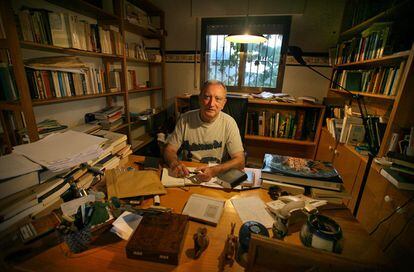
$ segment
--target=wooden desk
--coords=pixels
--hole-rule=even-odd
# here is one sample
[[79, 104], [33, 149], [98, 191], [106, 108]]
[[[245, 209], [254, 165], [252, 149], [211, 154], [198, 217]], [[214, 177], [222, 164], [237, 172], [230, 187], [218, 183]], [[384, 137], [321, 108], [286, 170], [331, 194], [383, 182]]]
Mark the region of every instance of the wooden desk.
[[[65, 244], [58, 245], [14, 267], [27, 271], [101, 271], [218, 271], [218, 259], [224, 247], [224, 242], [230, 230], [230, 222], [236, 222], [236, 236], [242, 223], [236, 211], [230, 201], [226, 201], [223, 215], [217, 227], [207, 226], [210, 243], [207, 249], [197, 261], [186, 256], [186, 250], [193, 248], [193, 235], [202, 224], [190, 221], [189, 227], [181, 254], [179, 266], [175, 266], [128, 259], [125, 252], [126, 241], [118, 239], [115, 235], [108, 231], [97, 241], [100, 245], [80, 254], [71, 254]], [[344, 248], [343, 255], [354, 258], [368, 260], [374, 260], [378, 254], [378, 250], [365, 231], [347, 209], [323, 210], [322, 213], [335, 219], [343, 227], [344, 237]], [[258, 189], [239, 192], [226, 192], [222, 190], [200, 187], [188, 187], [188, 191], [178, 188], [167, 188], [168, 194], [161, 196], [161, 205], [173, 208], [175, 212], [180, 213], [191, 193], [197, 193], [228, 200], [235, 198], [251, 196], [257, 196], [265, 201], [271, 201], [266, 190]], [[289, 243], [300, 244], [298, 231], [286, 237], [285, 241]], [[144, 157], [130, 156], [127, 166], [135, 166], [134, 161], [142, 161]], [[225, 271], [243, 271], [244, 269], [234, 262], [233, 267]], [[153, 203], [152, 199], [145, 201], [144, 206], [149, 206]], [[188, 166], [197, 166], [197, 163], [187, 163]]]

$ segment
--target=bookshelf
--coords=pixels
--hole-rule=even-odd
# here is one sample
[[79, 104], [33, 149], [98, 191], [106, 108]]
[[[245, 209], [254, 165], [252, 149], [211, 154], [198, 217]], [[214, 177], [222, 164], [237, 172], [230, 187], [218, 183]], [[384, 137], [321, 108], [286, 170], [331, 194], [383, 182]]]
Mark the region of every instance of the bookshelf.
[[[319, 140], [325, 108], [323, 105], [307, 103], [291, 103], [270, 101], [259, 99], [249, 98], [248, 103], [248, 109], [247, 124], [245, 134], [245, 146], [249, 160], [258, 161], [262, 161], [265, 153], [276, 153], [276, 154], [293, 156], [309, 158], [313, 159], [315, 157], [317, 145]], [[269, 128], [264, 128], [270, 125], [269, 116], [275, 117], [274, 114], [279, 113], [281, 117], [288, 113], [291, 115], [291, 119], [297, 128], [298, 112], [304, 112], [304, 118], [306, 115], [313, 117], [309, 119], [309, 123], [312, 123], [312, 130], [311, 135], [305, 135], [305, 133], [301, 136], [289, 135], [274, 137], [269, 135]], [[267, 133], [260, 135], [258, 131], [253, 131], [252, 126], [252, 122], [258, 122], [258, 120], [252, 121], [252, 112], [266, 112], [265, 115], [268, 114], [263, 123], [265, 127], [263, 128]], [[189, 109], [189, 102], [190, 96], [177, 96], [175, 100], [175, 108], [177, 116]], [[305, 129], [304, 123], [301, 128]]]
[[[354, 24], [354, 20], [358, 15], [358, 10], [362, 4], [362, 9], [369, 9], [373, 7], [363, 6], [369, 1], [349, 1], [346, 7], [342, 24], [343, 28], [338, 42], [336, 63], [333, 67], [331, 79], [345, 87], [351, 88], [351, 93], [363, 96], [369, 113], [376, 115], [384, 116], [388, 121], [381, 143], [378, 156], [382, 157], [386, 154], [392, 133], [412, 126], [414, 122], [407, 118], [413, 110], [407, 101], [413, 101], [412, 82], [413, 72], [414, 40], [412, 35], [405, 35], [404, 39], [400, 42], [398, 33], [404, 33], [413, 26], [406, 24], [410, 17], [410, 13], [413, 9], [412, 1], [401, 1], [394, 5], [377, 6], [378, 12]], [[328, 96], [350, 98], [346, 92], [332, 84], [328, 89]], [[347, 76], [351, 73], [362, 73], [362, 79], [357, 89], [355, 85], [348, 85]], [[379, 24], [387, 25], [388, 21], [390, 26], [389, 32], [384, 28], [378, 29]], [[371, 41], [369, 35], [374, 35]], [[356, 100], [352, 103], [356, 106]], [[376, 41], [381, 39], [381, 43]], [[365, 48], [364, 43], [368, 44]]]
[[[165, 41], [164, 32], [165, 25], [164, 12], [147, 0], [129, 0], [128, 4], [139, 8], [149, 16], [155, 19], [158, 30], [129, 22], [127, 16], [126, 1], [111, 1], [113, 13], [84, 0], [46, 0], [57, 8], [58, 12], [71, 12], [75, 15], [85, 16], [94, 21], [104, 29], [109, 30], [112, 26], [120, 35], [122, 49], [120, 53], [112, 49], [112, 54], [39, 43], [19, 39], [19, 29], [13, 15], [18, 11], [13, 11], [10, 2], [0, 0], [3, 20], [7, 39], [0, 39], [0, 49], [7, 49], [13, 62], [14, 76], [20, 99], [16, 101], [0, 101], [0, 108], [4, 139], [3, 143], [9, 152], [12, 145], [21, 144], [13, 139], [16, 131], [26, 128], [30, 141], [36, 141], [39, 137], [37, 131], [34, 107], [41, 107], [48, 105], [104, 98], [107, 106], [122, 105], [124, 109], [124, 123], [111, 130], [126, 134], [134, 151], [146, 145], [152, 138], [143, 131], [144, 122], [132, 122], [130, 118], [130, 112], [134, 107], [137, 99], [149, 100], [149, 107], [163, 109], [165, 105], [165, 65], [164, 61]], [[84, 57], [101, 63], [105, 75], [102, 91], [98, 93], [60, 97], [48, 97], [44, 99], [32, 99], [24, 68], [22, 50], [33, 50], [44, 54], [56, 56], [64, 55]], [[140, 40], [147, 39], [155, 40], [161, 56], [161, 61], [154, 61], [146, 59], [141, 59], [129, 56], [127, 42], [136, 39]], [[116, 91], [109, 91], [109, 73], [115, 66], [120, 72], [120, 89]], [[140, 85], [128, 88], [128, 73], [130, 69], [138, 71], [136, 77], [143, 74]], [[9, 111], [18, 124], [11, 125], [4, 112]], [[140, 136], [133, 135], [132, 130], [138, 129], [142, 132]], [[147, 74], [147, 87], [142, 87], [142, 82]], [[138, 144], [134, 146], [134, 140], [137, 136], [140, 140]], [[137, 109], [141, 111], [146, 109], [141, 106]], [[43, 8], [40, 6], [34, 6], [30, 8]], [[45, 9], [50, 10], [48, 4]], [[31, 4], [36, 5], [35, 0]]]

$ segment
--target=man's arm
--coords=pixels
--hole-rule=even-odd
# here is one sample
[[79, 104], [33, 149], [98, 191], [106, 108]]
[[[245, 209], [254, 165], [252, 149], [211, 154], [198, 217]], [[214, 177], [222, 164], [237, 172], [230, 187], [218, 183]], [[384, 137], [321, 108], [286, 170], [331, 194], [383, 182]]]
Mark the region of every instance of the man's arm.
[[243, 151], [230, 155], [231, 159], [228, 161], [221, 164], [210, 167], [207, 166], [198, 168], [198, 170], [202, 172], [196, 175], [197, 179], [201, 181], [208, 181], [212, 178], [233, 168], [243, 170], [245, 165], [245, 158], [244, 153]]
[[171, 171], [171, 174], [176, 177], [184, 177], [190, 174], [188, 170], [178, 159], [177, 153], [178, 149], [174, 146], [170, 144], [167, 144], [166, 148], [164, 150], [164, 159]]

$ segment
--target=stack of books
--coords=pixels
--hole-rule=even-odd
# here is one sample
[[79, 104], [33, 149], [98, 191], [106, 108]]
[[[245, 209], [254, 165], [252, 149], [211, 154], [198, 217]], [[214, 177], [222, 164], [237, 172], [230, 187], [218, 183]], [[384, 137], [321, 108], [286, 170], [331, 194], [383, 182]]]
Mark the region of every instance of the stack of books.
[[410, 156], [395, 152], [388, 152], [387, 155], [388, 159], [392, 162], [392, 165], [388, 167], [382, 168], [380, 172], [384, 177], [398, 188], [408, 190], [414, 190], [414, 156]]
[[101, 125], [103, 129], [110, 130], [111, 130], [123, 124], [122, 111], [123, 107], [121, 106], [110, 106], [102, 109], [93, 113], [93, 116], [94, 114], [96, 120], [99, 120], [99, 124]]
[[271, 154], [265, 154], [262, 171], [262, 179], [303, 186], [337, 191], [341, 191], [342, 185], [342, 180], [338, 173], [332, 165], [331, 163], [317, 161], [301, 158]]
[[119, 166], [121, 160], [131, 154], [132, 154], [131, 145], [127, 145], [127, 136], [123, 134], [113, 132], [105, 130], [99, 130], [92, 135], [104, 138], [107, 140], [102, 147], [104, 151], [99, 157], [93, 160], [88, 162], [88, 164], [99, 168], [99, 169], [104, 171], [110, 169], [115, 168]]
[[42, 167], [23, 156], [18, 154], [14, 153], [0, 157], [0, 232], [5, 230], [22, 219], [30, 215], [35, 215], [46, 209], [56, 203], [61, 201], [60, 196], [68, 190], [70, 186], [64, 179], [60, 178], [52, 177], [48, 179], [43, 179], [39, 173]]
[[44, 138], [46, 136], [51, 134], [52, 133], [56, 133], [65, 131], [68, 127], [67, 125], [63, 125], [61, 124], [56, 120], [48, 119], [46, 119], [36, 124], [38, 125], [37, 126], [39, 135], [40, 138]]

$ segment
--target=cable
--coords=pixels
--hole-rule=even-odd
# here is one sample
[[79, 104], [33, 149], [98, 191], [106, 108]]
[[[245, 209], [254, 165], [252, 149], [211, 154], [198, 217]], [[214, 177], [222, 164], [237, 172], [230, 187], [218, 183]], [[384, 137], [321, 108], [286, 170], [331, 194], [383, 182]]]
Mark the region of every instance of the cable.
[[389, 215], [380, 221], [376, 226], [369, 234], [370, 235], [374, 234], [377, 231], [381, 224], [382, 224], [388, 220], [397, 212], [403, 208], [408, 204], [414, 199], [414, 197], [409, 198], [404, 204], [399, 207], [398, 207]]
[[414, 215], [412, 216], [411, 216], [404, 226], [399, 233], [392, 238], [388, 244], [384, 247], [383, 252], [385, 252], [398, 237], [405, 231], [408, 226], [410, 222], [414, 217]]

